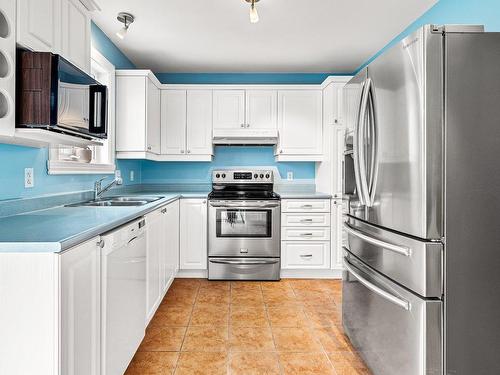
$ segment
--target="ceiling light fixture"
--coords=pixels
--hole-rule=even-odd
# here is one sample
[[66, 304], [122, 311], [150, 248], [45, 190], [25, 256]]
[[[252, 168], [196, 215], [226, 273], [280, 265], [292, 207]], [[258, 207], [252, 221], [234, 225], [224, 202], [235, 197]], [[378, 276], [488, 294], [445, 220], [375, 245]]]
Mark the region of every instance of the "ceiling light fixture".
[[259, 22], [259, 16], [255, 4], [261, 0], [245, 0], [246, 2], [251, 4], [250, 11], [250, 21], [251, 23], [255, 23]]
[[124, 12], [120, 12], [117, 17], [118, 18], [116, 19], [124, 25], [116, 34], [120, 39], [124, 39], [127, 33], [129, 26], [134, 22], [135, 18], [132, 14]]

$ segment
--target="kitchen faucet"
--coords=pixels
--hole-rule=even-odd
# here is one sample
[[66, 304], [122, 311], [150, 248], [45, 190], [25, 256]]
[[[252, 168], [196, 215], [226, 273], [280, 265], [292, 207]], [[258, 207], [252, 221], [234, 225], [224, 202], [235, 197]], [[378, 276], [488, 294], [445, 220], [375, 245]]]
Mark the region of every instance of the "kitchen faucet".
[[95, 201], [97, 199], [103, 194], [116, 184], [117, 185], [122, 185], [123, 181], [121, 177], [116, 177], [107, 185], [103, 188], [102, 185], [102, 181], [108, 178], [109, 177], [105, 177], [95, 182], [94, 187], [94, 197]]

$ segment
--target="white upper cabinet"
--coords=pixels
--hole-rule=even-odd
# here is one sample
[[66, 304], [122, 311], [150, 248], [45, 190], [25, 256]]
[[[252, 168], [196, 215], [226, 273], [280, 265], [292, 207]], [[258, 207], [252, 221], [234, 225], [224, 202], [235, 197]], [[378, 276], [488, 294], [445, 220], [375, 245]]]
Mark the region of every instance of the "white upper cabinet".
[[90, 73], [91, 24], [91, 20], [88, 10], [77, 0], [17, 0], [17, 42], [22, 45], [35, 51], [50, 52], [60, 54], [85, 72]]
[[161, 90], [161, 129], [162, 139], [161, 144], [162, 154], [169, 155], [181, 155], [185, 154], [186, 148], [186, 110], [187, 106], [186, 95], [186, 90]]
[[[162, 90], [161, 120], [162, 126], [162, 154], [167, 156], [167, 160], [179, 160], [202, 161], [211, 160], [213, 151], [212, 144], [212, 90], [167, 90]], [[169, 159], [169, 155], [175, 158]]]
[[278, 119], [279, 141], [277, 148], [278, 159], [286, 160], [285, 157], [290, 156], [292, 161], [294, 157], [298, 157], [303, 160], [321, 160], [322, 156], [322, 90], [280, 90], [278, 93]]
[[248, 90], [214, 90], [214, 132], [215, 136], [234, 135], [234, 131], [250, 133], [256, 130], [275, 130], [277, 127], [277, 90], [267, 89], [258, 90], [250, 89]]
[[277, 90], [246, 90], [246, 127], [252, 130], [257, 129], [277, 129]]
[[81, 4], [79, 0], [61, 0], [62, 44], [62, 55], [81, 69], [88, 73], [90, 72], [91, 21], [89, 13], [85, 7]]
[[17, 16], [17, 42], [22, 45], [33, 50], [58, 53], [60, 49], [61, 39], [61, 0], [17, 0], [18, 9]]
[[146, 100], [147, 111], [146, 114], [146, 135], [147, 151], [156, 154], [161, 154], [161, 109], [160, 98], [161, 94], [159, 88], [148, 78], [146, 82], [147, 89]]
[[213, 125], [214, 131], [222, 129], [243, 129], [245, 126], [245, 90], [213, 90]]
[[212, 138], [212, 90], [187, 90], [187, 110], [186, 133], [186, 144], [187, 154], [198, 155], [210, 155], [213, 153]]
[[159, 154], [161, 150], [160, 96], [159, 83], [150, 71], [138, 70], [118, 70], [116, 73], [116, 149], [118, 158], [145, 158], [146, 154]]

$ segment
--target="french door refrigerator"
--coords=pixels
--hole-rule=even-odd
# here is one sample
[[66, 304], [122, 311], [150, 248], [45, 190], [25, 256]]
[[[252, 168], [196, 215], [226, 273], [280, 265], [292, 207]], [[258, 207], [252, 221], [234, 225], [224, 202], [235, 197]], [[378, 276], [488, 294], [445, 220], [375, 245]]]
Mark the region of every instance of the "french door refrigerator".
[[345, 87], [345, 106], [347, 126], [344, 178], [344, 190], [348, 203], [344, 226], [348, 240], [344, 250], [343, 323], [346, 333], [375, 375], [410, 375], [431, 374], [464, 375], [500, 374], [498, 351], [500, 347], [500, 33], [487, 33], [479, 26], [437, 26], [427, 25], [406, 38], [376, 59], [352, 79]]

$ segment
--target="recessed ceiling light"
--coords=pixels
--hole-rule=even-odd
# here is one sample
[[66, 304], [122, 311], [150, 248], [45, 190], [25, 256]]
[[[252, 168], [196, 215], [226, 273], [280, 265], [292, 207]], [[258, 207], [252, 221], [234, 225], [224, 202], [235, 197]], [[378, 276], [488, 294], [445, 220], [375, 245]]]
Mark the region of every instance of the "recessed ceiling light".
[[250, 11], [250, 21], [251, 23], [255, 23], [259, 22], [259, 17], [256, 6], [255, 4], [261, 0], [245, 0], [246, 2], [251, 4]]
[[128, 31], [129, 26], [134, 22], [135, 18], [132, 14], [124, 12], [120, 12], [117, 17], [118, 18], [116, 19], [124, 25], [116, 34], [120, 39], [124, 39]]

